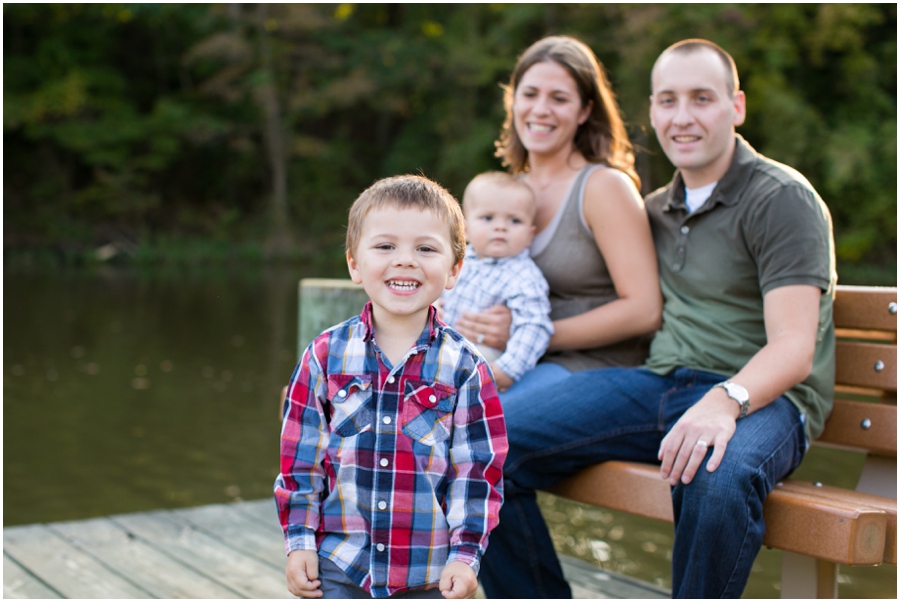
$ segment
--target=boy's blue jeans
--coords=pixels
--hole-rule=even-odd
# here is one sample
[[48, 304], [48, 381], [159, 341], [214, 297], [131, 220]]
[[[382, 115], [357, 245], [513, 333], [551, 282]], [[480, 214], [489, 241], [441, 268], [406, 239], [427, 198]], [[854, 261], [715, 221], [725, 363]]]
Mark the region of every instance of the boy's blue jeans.
[[[498, 526], [492, 533], [479, 575], [488, 598], [571, 598], [549, 534], [536, 501], [535, 490], [545, 488], [587, 466], [612, 459], [656, 463], [661, 440], [682, 414], [723, 378], [718, 375], [680, 368], [662, 377], [642, 368], [609, 368], [576, 373], [549, 386], [536, 388], [504, 405], [510, 447], [505, 466], [505, 499]], [[761, 544], [764, 531], [762, 504], [776, 482], [792, 472], [801, 461], [806, 445], [801, 414], [784, 396], [740, 420], [721, 465], [714, 473], [707, 473], [704, 461], [691, 484], [672, 488], [675, 531], [672, 568], [674, 597], [701, 598], [740, 597]]]

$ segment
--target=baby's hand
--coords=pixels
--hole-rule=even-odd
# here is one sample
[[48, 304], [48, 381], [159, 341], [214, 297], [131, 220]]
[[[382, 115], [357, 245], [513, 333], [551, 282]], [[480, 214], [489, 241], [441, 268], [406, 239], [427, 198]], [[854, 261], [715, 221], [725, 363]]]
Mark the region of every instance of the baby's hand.
[[469, 565], [459, 561], [452, 561], [446, 565], [442, 572], [439, 586], [444, 597], [448, 599], [469, 598], [473, 598], [477, 591], [478, 584], [476, 575], [474, 571]]
[[318, 578], [318, 556], [316, 550], [296, 550], [289, 553], [286, 569], [287, 587], [290, 593], [296, 596], [306, 598], [321, 598], [323, 594], [319, 587], [322, 583]]
[[493, 373], [494, 379], [498, 392], [504, 392], [516, 382], [493, 363], [490, 364]]

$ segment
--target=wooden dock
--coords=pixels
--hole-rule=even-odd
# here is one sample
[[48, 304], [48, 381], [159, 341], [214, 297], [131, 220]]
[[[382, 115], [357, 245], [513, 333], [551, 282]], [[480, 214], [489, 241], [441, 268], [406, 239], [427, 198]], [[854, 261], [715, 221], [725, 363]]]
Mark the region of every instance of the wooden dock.
[[[283, 542], [272, 499], [249, 502], [130, 514], [78, 521], [8, 527], [3, 529], [3, 596], [9, 598], [292, 598], [285, 588]], [[576, 598], [666, 598], [668, 591], [622, 576], [604, 572], [585, 562], [565, 557], [563, 564]]]

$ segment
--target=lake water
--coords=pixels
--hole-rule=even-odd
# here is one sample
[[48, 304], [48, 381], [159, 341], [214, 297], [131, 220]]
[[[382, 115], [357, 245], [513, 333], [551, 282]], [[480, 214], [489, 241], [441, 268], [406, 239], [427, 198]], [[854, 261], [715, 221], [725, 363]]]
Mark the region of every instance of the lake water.
[[[4, 270], [4, 477], [3, 522], [5, 526], [86, 518], [121, 513], [270, 497], [278, 462], [279, 394], [291, 375], [297, 356], [297, 281], [306, 274], [297, 268], [245, 266], [166, 269], [105, 269], [52, 271]], [[559, 550], [610, 569], [669, 588], [672, 526], [542, 495], [541, 502]], [[894, 565], [871, 568], [841, 568], [841, 598], [897, 598], [897, 574]], [[854, 483], [860, 467], [859, 455], [815, 449], [801, 468], [802, 478], [843, 485]], [[744, 597], [779, 597], [780, 551], [762, 550]]]

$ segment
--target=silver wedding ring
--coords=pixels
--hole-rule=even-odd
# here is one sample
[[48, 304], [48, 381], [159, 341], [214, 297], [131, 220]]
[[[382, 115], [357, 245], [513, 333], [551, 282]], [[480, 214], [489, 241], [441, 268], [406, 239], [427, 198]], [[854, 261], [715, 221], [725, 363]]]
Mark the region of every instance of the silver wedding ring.
[[485, 336], [485, 334], [483, 333], [479, 333], [476, 341], [478, 345], [479, 344], [482, 344], [484, 340]]
[[702, 440], [698, 440], [696, 443], [696, 446], [701, 446], [705, 448], [708, 447], [708, 443], [707, 442]]

